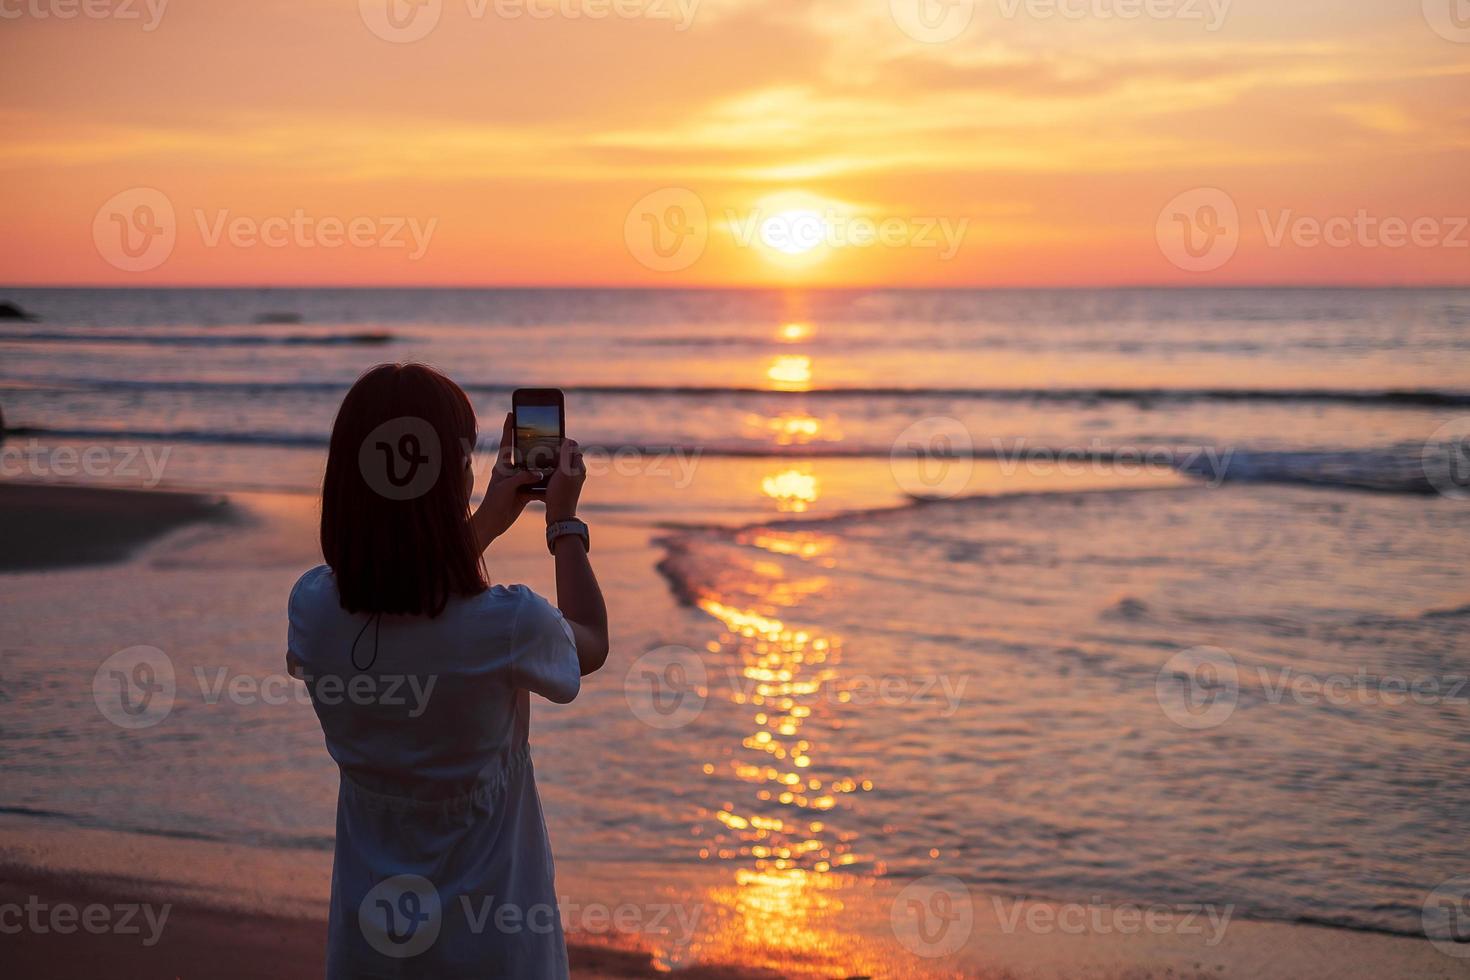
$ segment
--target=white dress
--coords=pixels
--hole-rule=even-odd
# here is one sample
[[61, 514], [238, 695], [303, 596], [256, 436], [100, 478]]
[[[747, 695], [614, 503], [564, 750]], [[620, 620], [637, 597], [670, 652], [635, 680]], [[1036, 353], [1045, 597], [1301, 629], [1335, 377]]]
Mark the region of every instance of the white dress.
[[579, 691], [580, 672], [571, 628], [555, 607], [524, 586], [496, 586], [473, 598], [454, 598], [437, 618], [352, 615], [341, 609], [332, 570], [321, 565], [301, 576], [290, 596], [288, 648], [301, 663], [329, 751], [340, 771], [327, 959], [327, 977], [477, 977], [566, 978], [569, 970], [555, 890], [552, 858], [528, 749], [529, 691], [565, 704]]

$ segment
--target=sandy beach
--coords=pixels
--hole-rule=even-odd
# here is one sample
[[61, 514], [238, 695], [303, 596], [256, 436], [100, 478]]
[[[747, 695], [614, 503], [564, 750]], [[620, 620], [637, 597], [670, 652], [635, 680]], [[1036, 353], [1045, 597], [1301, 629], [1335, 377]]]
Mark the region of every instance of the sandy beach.
[[[608, 862], [574, 854], [557, 858], [574, 975], [585, 977], [652, 977], [672, 970], [691, 978], [822, 976], [1186, 978], [1247, 977], [1309, 978], [1460, 977], [1470, 975], [1470, 964], [1443, 955], [1424, 939], [1239, 919], [1145, 932], [1096, 918], [1095, 910], [968, 890], [973, 916], [962, 947], [915, 954], [894, 922], [908, 881], [835, 876], [825, 881], [760, 880], [720, 867]], [[0, 906], [16, 919], [35, 906], [42, 922], [67, 927], [71, 915], [120, 916], [86, 909], [144, 905], [159, 925], [153, 944], [142, 912], [140, 934], [29, 928], [4, 936], [7, 961], [20, 967], [19, 975], [153, 977], [320, 976], [331, 853], [325, 849], [233, 844], [190, 833], [131, 833], [23, 806], [0, 816]], [[175, 494], [122, 494], [100, 489], [47, 496], [56, 518], [48, 543], [62, 542], [67, 531], [128, 507], [154, 516], [154, 540], [130, 539], [135, 568], [209, 564], [220, 548], [287, 561], [309, 550], [310, 499], [245, 494], [228, 505], [243, 517], [197, 538], [171, 533], [206, 507], [198, 497]], [[609, 599], [626, 612], [639, 601], [647, 614], [652, 531], [627, 528], [604, 533], [606, 560], [616, 571]], [[579, 918], [588, 908], [649, 910], [666, 906], [693, 912], [694, 932], [670, 937], [667, 929], [610, 930], [602, 919]], [[534, 567], [536, 541], [519, 535], [496, 555], [498, 571], [517, 579]], [[0, 503], [13, 514], [47, 490], [7, 486]], [[556, 840], [560, 797], [566, 788], [543, 776]], [[555, 728], [537, 753], [554, 774]], [[1073, 912], [1082, 917], [1076, 931], [1055, 926]], [[8, 584], [22, 584], [29, 573], [10, 573]], [[114, 550], [94, 561], [121, 559]], [[211, 497], [207, 514], [223, 506]]]

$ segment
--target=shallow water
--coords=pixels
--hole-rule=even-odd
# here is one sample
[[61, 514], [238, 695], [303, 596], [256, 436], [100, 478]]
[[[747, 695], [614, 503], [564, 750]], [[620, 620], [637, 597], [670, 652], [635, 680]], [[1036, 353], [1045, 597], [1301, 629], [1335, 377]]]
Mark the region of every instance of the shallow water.
[[[602, 451], [587, 499], [624, 663], [567, 710], [538, 712], [537, 765], [560, 857], [729, 867], [756, 892], [785, 880], [945, 874], [997, 893], [1070, 901], [1216, 902], [1249, 915], [1417, 934], [1427, 893], [1465, 867], [1470, 785], [1460, 761], [1470, 739], [1470, 595], [1464, 584], [1470, 541], [1456, 422], [1470, 413], [1470, 293], [1462, 291], [1244, 291], [818, 294], [593, 292], [11, 291], [41, 322], [0, 327], [0, 403], [15, 434], [4, 445], [7, 476], [46, 480], [311, 492], [337, 401], [359, 371], [383, 359], [427, 358], [465, 382], [490, 434], [517, 384], [562, 384], [573, 436]], [[167, 650], [180, 677], [278, 672], [285, 588], [311, 556], [311, 498], [247, 497], [250, 525], [186, 531], [132, 568], [7, 577], [0, 805], [94, 825], [314, 849], [331, 846], [332, 777], [309, 708], [182, 700], [162, 725], [122, 732], [94, 710], [91, 676], [107, 654], [139, 642]], [[544, 584], [529, 535], [495, 572]], [[106, 449], [99, 472], [66, 471], [64, 450]], [[268, 312], [299, 312], [303, 323], [254, 325]]]

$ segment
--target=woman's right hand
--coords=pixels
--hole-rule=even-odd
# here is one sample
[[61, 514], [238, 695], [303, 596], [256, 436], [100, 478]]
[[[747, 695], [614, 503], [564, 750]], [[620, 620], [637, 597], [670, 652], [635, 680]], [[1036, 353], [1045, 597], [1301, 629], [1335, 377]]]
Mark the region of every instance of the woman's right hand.
[[545, 494], [546, 506], [546, 518], [548, 523], [575, 518], [581, 491], [586, 479], [586, 471], [579, 445], [574, 439], [563, 439], [558, 463], [549, 480]]

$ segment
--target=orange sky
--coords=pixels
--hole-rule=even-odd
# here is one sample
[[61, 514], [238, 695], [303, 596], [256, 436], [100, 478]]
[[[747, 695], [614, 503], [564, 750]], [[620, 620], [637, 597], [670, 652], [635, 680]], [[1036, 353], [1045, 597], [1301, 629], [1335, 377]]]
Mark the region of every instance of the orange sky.
[[[975, 0], [748, 0], [417, 0], [251, 0], [1, 0], [4, 199], [0, 281], [12, 284], [211, 284], [1022, 285], [1302, 283], [1470, 283], [1470, 25], [1425, 14], [1441, 0]], [[771, 244], [798, 225], [821, 240], [812, 250]], [[1313, 240], [1311, 223], [1342, 219], [1333, 245]], [[1382, 221], [1402, 221], [1401, 247], [1382, 244]], [[117, 17], [58, 17], [87, 5]], [[1120, 12], [1151, 6], [1169, 16], [1124, 18]], [[1179, 251], [1187, 227], [1197, 252]], [[1046, 15], [1056, 2], [1079, 16]]]

